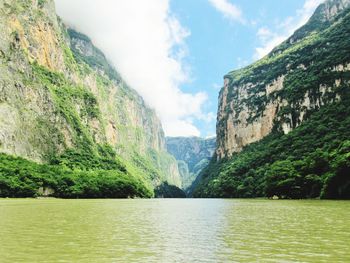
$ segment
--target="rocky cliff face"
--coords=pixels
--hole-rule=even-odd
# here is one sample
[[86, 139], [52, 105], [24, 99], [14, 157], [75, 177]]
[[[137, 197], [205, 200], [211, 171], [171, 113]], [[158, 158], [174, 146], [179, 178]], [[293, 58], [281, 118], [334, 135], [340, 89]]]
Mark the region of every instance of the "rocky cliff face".
[[139, 95], [126, 84], [100, 51], [93, 45], [88, 37], [66, 27], [56, 15], [53, 0], [24, 0], [20, 1], [0, 0], [0, 135], [0, 152], [16, 155], [39, 162], [58, 162], [60, 158], [74, 151], [75, 155], [98, 154], [99, 145], [110, 145], [126, 163], [128, 168], [133, 170], [153, 186], [157, 185], [166, 180], [170, 183], [181, 187], [181, 183], [175, 159], [166, 152], [164, 135], [161, 124], [154, 111], [147, 106]]
[[225, 76], [224, 86], [220, 92], [217, 129], [217, 143], [216, 156], [202, 172], [194, 184], [190, 194], [195, 197], [212, 197], [241, 198], [250, 197], [309, 198], [334, 198], [345, 199], [350, 198], [350, 182], [349, 178], [350, 164], [349, 154], [350, 120], [350, 0], [328, 0], [319, 6], [306, 25], [297, 30], [292, 36], [272, 51], [269, 55], [249, 66], [229, 73]]
[[178, 167], [181, 177], [182, 177], [183, 187], [185, 190], [190, 187], [204, 167], [206, 167], [214, 153], [216, 144], [216, 138], [211, 138], [207, 139], [196, 137], [166, 137], [166, 143], [168, 152], [172, 154], [176, 159], [178, 163]]
[[225, 76], [224, 86], [220, 92], [219, 99], [217, 130], [217, 144], [216, 155], [218, 160], [229, 157], [236, 152], [240, 152], [244, 146], [260, 140], [269, 134], [275, 129], [281, 131], [286, 134], [300, 125], [310, 113], [325, 105], [340, 100], [340, 87], [347, 83], [350, 70], [350, 61], [347, 54], [348, 41], [340, 36], [340, 25], [348, 12], [350, 0], [330, 0], [319, 6], [307, 24], [295, 32], [292, 36], [261, 60], [245, 68], [231, 72]]

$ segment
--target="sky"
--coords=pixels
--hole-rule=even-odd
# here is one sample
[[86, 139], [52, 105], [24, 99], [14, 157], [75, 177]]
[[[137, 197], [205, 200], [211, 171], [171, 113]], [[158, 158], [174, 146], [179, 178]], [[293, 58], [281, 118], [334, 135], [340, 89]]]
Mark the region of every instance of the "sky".
[[141, 95], [149, 106], [154, 108], [162, 123], [166, 136], [195, 136], [210, 137], [215, 135], [216, 116], [219, 91], [223, 84], [223, 76], [232, 70], [241, 68], [261, 58], [289, 36], [309, 19], [315, 9], [324, 0], [171, 0], [55, 0], [57, 12], [66, 24], [89, 36], [95, 45], [102, 50], [127, 83]]

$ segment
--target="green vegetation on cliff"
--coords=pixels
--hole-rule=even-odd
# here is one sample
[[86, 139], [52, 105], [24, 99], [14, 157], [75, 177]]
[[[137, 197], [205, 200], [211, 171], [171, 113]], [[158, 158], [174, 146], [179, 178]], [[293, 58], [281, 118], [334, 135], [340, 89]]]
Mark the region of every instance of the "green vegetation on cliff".
[[[40, 185], [54, 189], [54, 196], [67, 197], [120, 197], [133, 196], [148, 197], [153, 195], [154, 188], [164, 182], [181, 186], [175, 158], [167, 153], [164, 143], [164, 133], [160, 122], [153, 109], [149, 108], [138, 93], [127, 85], [101, 51], [95, 47], [87, 36], [66, 27], [56, 15], [54, 0], [36, 1], [15, 1], [5, 0], [0, 2], [0, 91], [0, 153], [4, 153], [1, 158], [1, 196], [34, 196], [40, 194]], [[71, 188], [65, 192], [60, 192], [60, 186], [66, 179], [71, 181]], [[31, 189], [25, 193], [20, 187]], [[51, 180], [52, 184], [47, 184], [47, 180]]]
[[[300, 123], [299, 119], [303, 111], [305, 111], [303, 103], [306, 93], [311, 103], [315, 103], [321, 99], [324, 104], [334, 101], [337, 91], [337, 87], [332, 87], [336, 80], [345, 81], [350, 78], [350, 72], [334, 70], [337, 65], [345, 65], [350, 62], [349, 42], [350, 36], [350, 14], [349, 9], [345, 10], [329, 20], [321, 16], [326, 6], [322, 3], [306, 25], [297, 30], [294, 34], [265, 57], [254, 63], [242, 69], [231, 72], [224, 77], [230, 80], [230, 86], [228, 94], [228, 101], [234, 100], [233, 109], [237, 117], [246, 105], [252, 112], [247, 120], [249, 124], [261, 117], [268, 103], [277, 99], [285, 102], [278, 110], [278, 117], [275, 121], [281, 123], [287, 123], [294, 128]], [[266, 94], [266, 85], [282, 76], [286, 76], [283, 83], [283, 89], [274, 91], [270, 94]], [[248, 85], [254, 83], [253, 87], [247, 89], [248, 94], [247, 98], [239, 99], [238, 86]], [[227, 119], [223, 119], [219, 124], [219, 132], [218, 137], [222, 136], [222, 129], [226, 124]], [[331, 90], [323, 91], [320, 86], [331, 87]], [[227, 104], [226, 112], [232, 112], [231, 105]]]
[[[350, 198], [350, 107], [350, 13], [348, 1], [330, 0], [320, 6], [307, 24], [298, 30], [287, 40], [276, 48], [268, 56], [245, 68], [232, 72], [225, 76], [229, 81], [223, 116], [217, 125], [217, 139], [221, 149], [227, 149], [227, 132], [233, 132], [227, 128], [230, 116], [236, 123], [243, 120], [238, 118], [241, 111], [246, 110], [249, 114], [246, 120], [248, 124], [261, 121], [267, 105], [277, 105], [272, 130], [269, 135], [258, 141], [244, 146], [241, 152], [234, 152], [230, 158], [226, 151], [218, 162], [214, 158], [195, 183], [194, 196], [199, 197], [247, 197], [278, 196], [284, 198]], [[277, 88], [268, 95], [267, 86], [282, 76], [284, 77], [282, 87]], [[346, 2], [345, 9], [338, 9], [343, 5], [339, 2]], [[242, 95], [246, 91], [248, 96]], [[241, 126], [235, 126], [238, 130]]]
[[[167, 181], [171, 184], [181, 186], [181, 182], [177, 170], [172, 168], [176, 162], [174, 158], [168, 154], [164, 146], [164, 134], [160, 123], [152, 109], [148, 108], [141, 97], [134, 90], [124, 83], [118, 72], [110, 64], [102, 52], [96, 48], [87, 36], [72, 29], [68, 29], [67, 33], [69, 37], [71, 50], [76, 61], [83, 70], [94, 70], [105, 73], [96, 76], [99, 89], [99, 96], [102, 97], [96, 99], [96, 103], [104, 104], [104, 100], [110, 100], [110, 86], [118, 85], [116, 98], [112, 109], [109, 107], [105, 113], [99, 113], [97, 108], [95, 117], [100, 120], [99, 116], [108, 114], [113, 116], [116, 120], [117, 125], [116, 129], [119, 137], [116, 147], [121, 156], [128, 164], [128, 169], [143, 177], [144, 181], [147, 181], [154, 185]], [[136, 103], [139, 108], [140, 120], [133, 118], [136, 113], [127, 111], [132, 109]], [[102, 123], [107, 121], [102, 119]], [[139, 126], [141, 122], [143, 126]]]
[[214, 159], [202, 174], [202, 180], [194, 191], [194, 197], [258, 197], [267, 196], [271, 197], [275, 195], [287, 198], [313, 198], [317, 197], [328, 198], [350, 198], [350, 107], [350, 94], [340, 102], [323, 107], [300, 126], [286, 135], [280, 132], [276, 131], [263, 139], [244, 148], [243, 151], [229, 159], [217, 163]]
[[[70, 169], [63, 165], [58, 166], [56, 165], [38, 164], [21, 158], [4, 154], [0, 154], [0, 197], [35, 197], [43, 195], [47, 195], [64, 198], [117, 198], [140, 197], [152, 197], [154, 193], [145, 187], [143, 182], [127, 173], [123, 168], [117, 169], [113, 166], [114, 169], [94, 170], [86, 170]], [[113, 159], [109, 161], [113, 164]], [[44, 193], [45, 190], [49, 192]]]

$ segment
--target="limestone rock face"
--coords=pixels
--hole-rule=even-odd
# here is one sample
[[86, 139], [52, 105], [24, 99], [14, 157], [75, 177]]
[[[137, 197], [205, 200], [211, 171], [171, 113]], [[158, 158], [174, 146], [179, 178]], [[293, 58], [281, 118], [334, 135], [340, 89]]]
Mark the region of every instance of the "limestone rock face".
[[[265, 109], [263, 111], [262, 116], [251, 122], [249, 122], [249, 117], [253, 114], [255, 114], [255, 109], [251, 109], [249, 105], [243, 104], [240, 105], [242, 110], [239, 112], [235, 112], [234, 101], [229, 100], [227, 96], [229, 87], [229, 79], [225, 79], [223, 91], [220, 95], [219, 100], [218, 124], [217, 128], [220, 134], [224, 134], [224, 139], [220, 138], [216, 152], [218, 159], [225, 157], [226, 155], [231, 156], [233, 152], [238, 152], [246, 145], [261, 139], [271, 132], [278, 105], [276, 102], [272, 102], [266, 105]], [[274, 92], [283, 88], [283, 75], [272, 83], [266, 86], [266, 96]], [[237, 87], [238, 91], [238, 99], [242, 101], [248, 98], [248, 89], [255, 86], [251, 83], [250, 83], [241, 87]], [[228, 115], [226, 112], [228, 108], [232, 112]], [[265, 93], [261, 94], [257, 96], [265, 96]], [[219, 125], [224, 122], [226, 126]]]
[[[240, 151], [246, 146], [262, 139], [274, 131], [288, 133], [301, 124], [310, 112], [318, 109], [324, 105], [341, 99], [342, 88], [349, 82], [349, 61], [344, 58], [342, 63], [338, 63], [339, 57], [332, 58], [337, 45], [346, 45], [339, 43], [332, 43], [328, 41], [336, 31], [332, 31], [343, 19], [341, 15], [350, 7], [350, 0], [329, 0], [319, 6], [307, 24], [298, 30], [293, 35], [264, 58], [245, 68], [228, 73], [224, 79], [224, 85], [220, 92], [219, 97], [217, 121], [217, 141], [216, 156], [217, 160], [230, 157], [235, 153]], [[313, 52], [322, 49], [324, 50], [324, 58], [313, 57]]]
[[322, 5], [319, 8], [320, 15], [323, 19], [323, 21], [331, 20], [333, 18], [342, 11], [350, 6], [350, 2], [347, 0], [330, 0], [332, 1], [327, 1]]
[[39, 162], [49, 162], [52, 157], [58, 156], [68, 149], [81, 149], [86, 146], [92, 151], [97, 151], [99, 145], [109, 144], [114, 148], [121, 158], [137, 166], [139, 170], [147, 174], [146, 179], [154, 186], [164, 181], [181, 187], [181, 182], [175, 158], [167, 153], [164, 134], [161, 123], [153, 109], [149, 108], [140, 95], [126, 84], [101, 51], [96, 48], [88, 37], [68, 28], [55, 14], [54, 0], [26, 0], [20, 1], [0, 0], [0, 152], [16, 155]]
[[[308, 91], [304, 94], [303, 99], [299, 101], [298, 108], [300, 108], [296, 122], [293, 125], [292, 116], [289, 114], [283, 117], [278, 116], [279, 109], [291, 106], [286, 100], [280, 97], [269, 97], [269, 94], [274, 94], [274, 92], [283, 88], [283, 76], [281, 76], [266, 86], [264, 95], [269, 101], [265, 106], [262, 112], [252, 121], [250, 121], [251, 116], [258, 114], [257, 109], [251, 107], [239, 101], [236, 102], [243, 111], [237, 112], [234, 106], [234, 101], [229, 102], [225, 90], [228, 90], [228, 84], [224, 85], [223, 91], [219, 98], [218, 123], [217, 130], [222, 136], [218, 137], [218, 145], [216, 151], [217, 159], [232, 156], [233, 153], [241, 151], [243, 147], [251, 143], [258, 141], [266, 136], [270, 134], [276, 122], [280, 123], [280, 127], [285, 134], [289, 133], [292, 129], [298, 126], [304, 119], [304, 117], [308, 110], [316, 109], [329, 102], [327, 98], [322, 97], [333, 92], [342, 80], [334, 80], [334, 86], [320, 85], [318, 91], [321, 96], [315, 99], [310, 98], [311, 96]], [[239, 97], [244, 97], [249, 86], [238, 87], [239, 93]], [[331, 102], [339, 99], [339, 95], [335, 95]], [[347, 68], [347, 65], [342, 65], [341, 68]], [[225, 114], [227, 109], [232, 113]], [[225, 82], [228, 83], [227, 79]]]

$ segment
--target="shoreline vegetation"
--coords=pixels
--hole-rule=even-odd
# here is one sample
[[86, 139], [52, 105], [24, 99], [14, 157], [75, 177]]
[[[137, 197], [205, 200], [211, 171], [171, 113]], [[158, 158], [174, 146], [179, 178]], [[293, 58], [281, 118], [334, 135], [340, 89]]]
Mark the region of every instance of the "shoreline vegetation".
[[[217, 123], [218, 153], [200, 175], [194, 187], [193, 196], [198, 197], [243, 197], [276, 196], [294, 199], [305, 198], [350, 199], [350, 44], [350, 1], [331, 0], [320, 5], [306, 24], [295, 31], [293, 35], [272, 50], [268, 55], [244, 68], [232, 71], [225, 76], [226, 84], [220, 91], [218, 119]], [[266, 128], [270, 132], [263, 134]]]
[[246, 200], [277, 201], [275, 202], [282, 201], [338, 201], [343, 201], [350, 202], [350, 199], [326, 199], [328, 198], [323, 199], [319, 197], [313, 198], [298, 198], [300, 199], [282, 198], [263, 197], [241, 198], [235, 197], [229, 198], [219, 197], [215, 198], [209, 197], [199, 197], [201, 198], [185, 196], [187, 197], [154, 197], [156, 196], [146, 198], [138, 197], [113, 198], [108, 197], [98, 198], [89, 197], [79, 198], [80, 197], [74, 198], [66, 198], [50, 196], [38, 196], [34, 197], [0, 197], [0, 201], [5, 200], [18, 200], [22, 199], [27, 200], [105, 200], [133, 200], [144, 199], [142, 200], [163, 199], [190, 199], [195, 200], [200, 199], [217, 200], [215, 199], [221, 200], [219, 199], [226, 200]]
[[[53, 0], [34, 1], [4, 1], [0, 26], [4, 29], [0, 39], [0, 91], [0, 152], [0, 170], [0, 197], [23, 198], [29, 197], [80, 198], [183, 198], [187, 197], [204, 198], [335, 199], [350, 199], [350, 10], [350, 0], [333, 0], [321, 5], [307, 23], [265, 57], [246, 67], [228, 73], [225, 77], [225, 86], [221, 89], [217, 122], [217, 154], [210, 161], [205, 151], [194, 151], [178, 154], [178, 160], [168, 152], [161, 122], [154, 111], [133, 88], [127, 84], [105, 56], [92, 42], [89, 37], [70, 29], [56, 16]], [[193, 163], [185, 163], [188, 154], [199, 158]], [[328, 18], [328, 11], [335, 13]]]
[[56, 165], [40, 164], [18, 157], [1, 153], [0, 156], [0, 197], [36, 197], [44, 194], [47, 190], [50, 196], [64, 198], [117, 198], [140, 197], [148, 198], [153, 196], [152, 191], [145, 187], [142, 181], [132, 176], [125, 170], [89, 170], [71, 169], [63, 165]]
[[181, 179], [177, 169], [173, 169], [177, 164], [175, 159], [166, 151], [164, 143], [164, 133], [161, 123], [154, 110], [148, 106], [136, 90], [130, 87], [111, 64], [102, 51], [95, 47], [89, 37], [71, 29], [56, 15], [53, 0], [41, 1], [6, 1], [0, 4], [1, 8], [0, 27], [6, 29], [1, 32], [0, 45], [1, 106], [0, 115], [0, 180], [0, 197], [32, 197], [46, 195], [65, 198], [125, 198], [132, 197], [149, 198], [155, 196], [154, 187], [166, 181], [172, 184], [181, 186]]
[[350, 181], [349, 177], [350, 167], [350, 125], [350, 110], [348, 106], [350, 102], [350, 94], [344, 93], [341, 101], [336, 103], [325, 106], [301, 125], [287, 135], [275, 132], [260, 141], [247, 146], [238, 154], [229, 159], [218, 163], [214, 161], [202, 172], [201, 181], [194, 190], [194, 197], [252, 198], [264, 196], [271, 197], [276, 196], [288, 199], [299, 199], [312, 198], [350, 200]]
[[18, 157], [0, 153], [0, 197], [4, 198], [8, 197], [13, 198], [35, 198], [40, 197], [61, 198], [65, 199], [70, 198], [74, 199], [79, 198], [150, 198], [155, 197], [170, 198], [174, 197], [182, 198], [186, 197], [185, 193], [179, 188], [166, 182], [155, 188], [154, 191], [146, 187], [143, 181], [130, 174], [125, 167], [104, 170], [100, 169], [72, 169], [65, 165], [57, 165], [41, 164]]
[[[153, 190], [148, 189], [141, 180], [128, 173], [126, 169], [118, 170], [88, 170], [72, 169], [64, 165], [59, 165], [39, 164], [22, 158], [0, 153], [0, 198], [51, 198], [74, 199], [127, 198], [182, 198], [191, 197], [186, 195], [182, 189], [164, 182]], [[336, 196], [332, 195], [295, 195], [293, 196], [287, 193], [293, 193], [290, 188], [299, 189], [296, 185], [288, 184], [277, 194], [254, 196], [193, 196], [196, 198], [254, 198], [268, 200], [317, 200], [321, 199], [328, 200], [334, 199], [343, 200], [348, 200], [347, 196], [340, 195]], [[328, 186], [334, 179], [344, 178], [347, 166], [348, 146], [350, 142], [346, 142], [342, 147], [338, 148], [339, 154], [333, 151], [332, 156], [336, 158], [338, 166], [336, 167], [332, 164], [326, 167], [336, 168], [334, 174], [326, 173], [328, 177], [323, 179]], [[313, 162], [315, 164], [324, 164], [324, 162]], [[318, 191], [322, 190], [322, 186], [318, 186]], [[321, 178], [316, 182], [322, 183]], [[309, 189], [316, 189], [314, 185]], [[339, 190], [337, 187], [333, 192]], [[347, 187], [344, 184], [342, 188]], [[339, 186], [338, 182], [335, 186]]]

